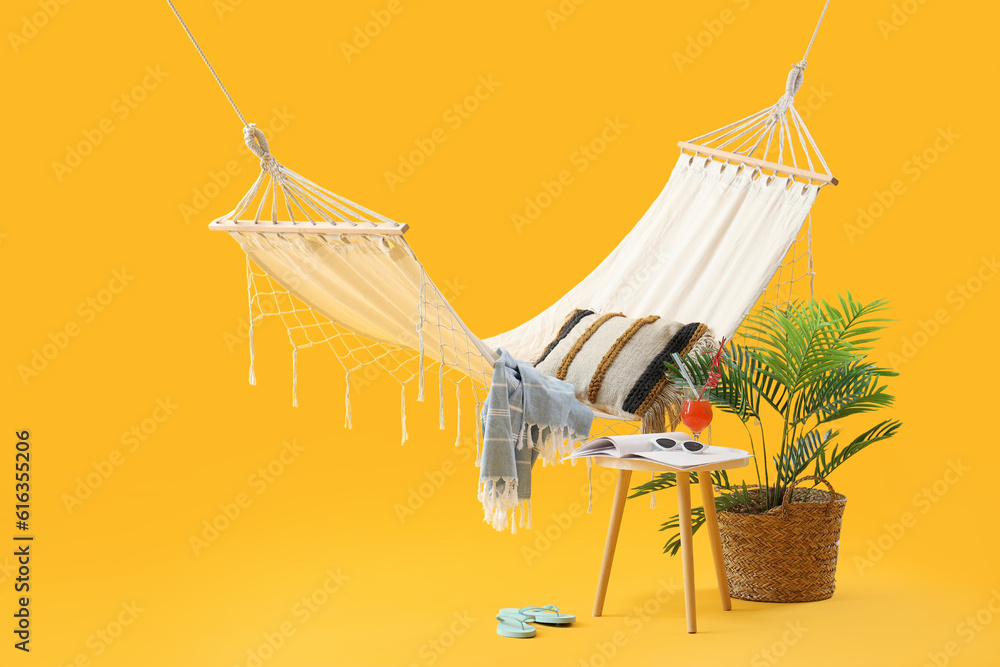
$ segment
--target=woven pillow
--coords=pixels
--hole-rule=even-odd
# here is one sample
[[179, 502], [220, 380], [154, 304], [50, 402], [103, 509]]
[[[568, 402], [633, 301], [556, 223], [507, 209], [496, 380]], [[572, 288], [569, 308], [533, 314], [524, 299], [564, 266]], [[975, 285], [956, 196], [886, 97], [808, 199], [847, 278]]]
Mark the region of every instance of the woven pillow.
[[599, 411], [626, 419], [641, 419], [647, 432], [661, 432], [669, 419], [671, 426], [678, 421], [680, 394], [666, 378], [664, 364], [674, 354], [692, 354], [712, 350], [715, 346], [711, 331], [702, 323], [685, 324], [654, 316], [636, 319], [626, 317], [621, 313], [599, 314], [589, 310], [578, 309], [571, 313], [557, 335], [534, 364], [540, 372], [566, 381], [574, 385], [578, 399]]

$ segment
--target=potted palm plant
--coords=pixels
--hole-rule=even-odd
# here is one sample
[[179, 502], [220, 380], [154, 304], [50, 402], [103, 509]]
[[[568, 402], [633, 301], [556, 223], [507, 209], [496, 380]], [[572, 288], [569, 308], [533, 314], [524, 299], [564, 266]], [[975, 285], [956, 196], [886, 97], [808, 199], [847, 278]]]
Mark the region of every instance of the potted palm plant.
[[[833, 304], [813, 299], [763, 311], [750, 316], [741, 331], [743, 342], [730, 344], [716, 369], [721, 378], [709, 397], [713, 406], [738, 418], [746, 430], [753, 459], [752, 483], [731, 481], [724, 470], [712, 474], [720, 493], [716, 499], [727, 576], [733, 597], [761, 601], [800, 601], [824, 599], [833, 595], [839, 533], [846, 497], [835, 493], [826, 478], [849, 459], [871, 445], [891, 438], [902, 425], [896, 419], [882, 419], [847, 440], [840, 432], [859, 423], [849, 418], [889, 408], [894, 401], [883, 381], [897, 374], [872, 362], [868, 356], [887, 320], [880, 316], [888, 304], [881, 299], [864, 305], [848, 294]], [[706, 383], [712, 370], [712, 354], [685, 360], [686, 371], [695, 383]], [[632, 498], [676, 485], [675, 474], [661, 474], [636, 489]], [[673, 556], [680, 549], [679, 520], [675, 515], [660, 528], [671, 532], [663, 551]], [[706, 521], [701, 507], [691, 517], [696, 531]], [[667, 375], [681, 383], [679, 369], [668, 364]]]

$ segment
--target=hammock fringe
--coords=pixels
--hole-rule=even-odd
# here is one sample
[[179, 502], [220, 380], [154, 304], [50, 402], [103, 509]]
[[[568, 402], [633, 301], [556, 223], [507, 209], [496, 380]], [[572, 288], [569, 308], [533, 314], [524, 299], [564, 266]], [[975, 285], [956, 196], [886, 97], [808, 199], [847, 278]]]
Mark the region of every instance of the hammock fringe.
[[405, 388], [405, 384], [401, 384], [401, 425], [402, 429], [401, 440], [401, 445], [405, 443], [408, 439], [408, 435], [406, 421], [406, 409]]
[[462, 399], [461, 390], [461, 385], [456, 382], [456, 403], [457, 407], [456, 422], [456, 439], [454, 444], [457, 448], [461, 442], [461, 428], [462, 408], [461, 403]]
[[345, 376], [345, 428], [352, 430], [351, 406], [350, 383], [351, 370], [347, 370]]
[[250, 354], [249, 375], [249, 385], [256, 385], [256, 379], [254, 367], [255, 358], [254, 335], [254, 319], [251, 317], [249, 325], [249, 350]]
[[297, 394], [297, 354], [298, 348], [293, 346], [292, 357], [292, 403], [293, 407], [298, 407]]
[[439, 366], [438, 376], [439, 382], [439, 430], [444, 430], [446, 426], [445, 425], [444, 399], [444, 363], [442, 362]]

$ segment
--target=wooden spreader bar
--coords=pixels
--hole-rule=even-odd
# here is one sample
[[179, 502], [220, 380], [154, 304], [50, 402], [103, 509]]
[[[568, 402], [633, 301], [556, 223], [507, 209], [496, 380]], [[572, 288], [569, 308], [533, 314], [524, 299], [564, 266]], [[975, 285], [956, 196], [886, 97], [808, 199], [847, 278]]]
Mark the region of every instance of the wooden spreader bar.
[[401, 224], [397, 226], [390, 223], [359, 222], [355, 224], [344, 222], [318, 222], [314, 224], [308, 221], [289, 222], [285, 221], [274, 222], [270, 221], [253, 221], [218, 219], [209, 224], [209, 229], [213, 230], [233, 232], [276, 233], [335, 234], [394, 235], [404, 235], [408, 229], [408, 224]]
[[772, 171], [776, 173], [808, 179], [817, 182], [836, 185], [840, 182], [834, 176], [800, 168], [737, 154], [687, 142], [678, 142], [678, 146], [684, 151], [688, 151], [697, 154], [716, 158], [726, 161], [740, 163]]

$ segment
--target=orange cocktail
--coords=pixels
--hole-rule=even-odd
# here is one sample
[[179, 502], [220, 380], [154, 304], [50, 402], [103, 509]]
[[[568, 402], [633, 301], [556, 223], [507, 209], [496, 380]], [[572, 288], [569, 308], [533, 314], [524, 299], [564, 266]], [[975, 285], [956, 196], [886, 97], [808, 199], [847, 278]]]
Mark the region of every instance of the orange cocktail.
[[682, 421], [692, 432], [697, 440], [702, 432], [711, 423], [713, 414], [710, 401], [703, 395], [700, 401], [697, 397], [685, 398], [683, 403], [681, 415]]

